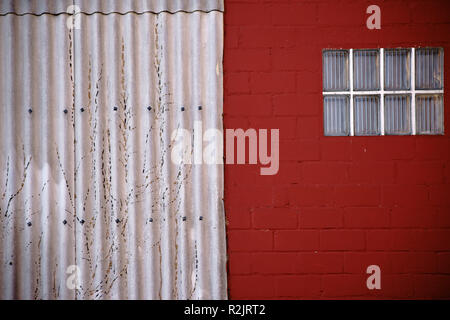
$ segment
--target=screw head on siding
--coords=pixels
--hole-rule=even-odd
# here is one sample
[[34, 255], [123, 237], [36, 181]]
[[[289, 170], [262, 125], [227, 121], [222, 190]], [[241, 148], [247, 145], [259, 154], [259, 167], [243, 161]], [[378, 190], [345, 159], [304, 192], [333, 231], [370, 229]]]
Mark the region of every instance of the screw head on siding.
[[28, 113], [32, 114], [30, 113], [32, 113], [32, 109], [30, 107], [28, 110]]
[[79, 223], [84, 224], [85, 222], [85, 220], [83, 219], [79, 221], [81, 222]]
[[12, 266], [14, 264], [11, 262], [9, 262], [9, 265]]
[[118, 219], [115, 219], [116, 224], [117, 223], [120, 223], [120, 219], [116, 218]]
[[203, 216], [201, 216], [200, 215], [199, 220], [203, 220]]
[[151, 218], [150, 217], [149, 222], [153, 222], [153, 218]]
[[181, 107], [181, 111], [184, 111], [186, 109], [183, 107]]
[[28, 222], [27, 225], [28, 227], [32, 226], [32, 222]]
[[69, 110], [65, 109], [62, 111], [66, 114], [69, 112], [67, 111]]
[[64, 219], [62, 223], [65, 225], [67, 224], [67, 221], [65, 220]]
[[80, 107], [80, 111], [83, 112], [86, 110], [82, 107], [81, 109]]
[[151, 106], [147, 106], [147, 110], [150, 111], [152, 110], [152, 107]]
[[186, 216], [182, 217], [183, 222], [184, 221], [188, 220], [187, 219]]
[[198, 106], [198, 110], [202, 110], [202, 106]]
[[118, 109], [117, 106], [114, 106], [113, 109], [115, 111], [119, 110]]

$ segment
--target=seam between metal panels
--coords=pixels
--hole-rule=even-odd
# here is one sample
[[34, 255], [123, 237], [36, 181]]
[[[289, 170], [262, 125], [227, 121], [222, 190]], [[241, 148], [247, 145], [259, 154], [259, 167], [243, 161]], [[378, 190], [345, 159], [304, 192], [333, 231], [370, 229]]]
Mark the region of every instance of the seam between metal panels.
[[152, 11], [139, 11], [141, 12], [133, 11], [119, 12], [115, 11], [107, 12], [107, 13], [99, 11], [89, 12], [78, 12], [75, 14], [64, 12], [55, 13], [47, 12], [43, 12], [38, 14], [32, 13], [21, 13], [9, 12], [0, 14], [0, 16], [6, 16], [10, 15], [21, 16], [25, 16], [29, 15], [33, 16], [52, 15], [52, 16], [67, 15], [69, 16], [81, 14], [89, 16], [96, 14], [107, 15], [115, 14], [122, 15], [132, 14], [141, 15], [148, 14], [148, 13], [152, 14], [169, 13], [167, 14], [186, 13], [191, 13], [200, 12], [204, 13], [219, 12], [224, 12], [218, 9], [207, 10], [203, 10], [197, 9], [199, 10], [192, 10], [190, 11], [186, 10], [168, 11], [170, 10]]
[[[73, 146], [73, 155], [74, 159], [73, 168], [73, 187], [74, 197], [73, 216], [73, 220], [74, 252], [74, 261], [76, 267], [78, 265], [77, 256], [77, 243], [76, 239], [77, 233], [77, 193], [76, 185], [77, 177], [76, 148], [77, 140], [75, 127], [76, 119], [76, 89], [75, 87], [77, 82], [75, 78], [76, 74], [75, 61], [75, 37], [74, 30], [73, 28], [69, 30], [69, 53], [70, 57], [69, 62], [71, 67], [72, 91], [72, 121], [73, 137], [74, 141]], [[78, 300], [78, 289], [76, 289], [74, 293], [74, 300]]]
[[[73, 226], [74, 224], [73, 233], [74, 255], [73, 257], [75, 266], [78, 266], [77, 251], [77, 199], [77, 185], [76, 181], [77, 177], [77, 168], [76, 145], [77, 141], [76, 130], [76, 86], [77, 82], [75, 78], [76, 74], [75, 61], [75, 42], [75, 29], [73, 28], [69, 30], [70, 40], [70, 58], [72, 82], [72, 103], [73, 135], [74, 142], [73, 145], [73, 183], [74, 201]], [[78, 301], [78, 288], [75, 288], [73, 299]], [[72, 5], [75, 5], [75, 0], [72, 0]], [[72, 14], [66, 13], [70, 16]]]

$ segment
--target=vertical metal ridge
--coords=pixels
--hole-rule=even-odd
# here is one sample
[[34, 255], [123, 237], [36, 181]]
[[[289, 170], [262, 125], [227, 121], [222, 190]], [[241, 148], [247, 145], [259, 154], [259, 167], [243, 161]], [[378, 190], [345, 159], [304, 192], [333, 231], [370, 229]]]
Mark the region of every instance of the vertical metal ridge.
[[[201, 58], [200, 52], [202, 44], [203, 46], [200, 20], [198, 15], [194, 15], [194, 17], [191, 21], [190, 29], [195, 30], [191, 35], [190, 41], [191, 45], [191, 52], [194, 58], [190, 62], [190, 77], [189, 81], [192, 85], [190, 97], [190, 102], [194, 103], [197, 101], [201, 101], [201, 93], [199, 89], [200, 83], [195, 79], [202, 79], [202, 65], [199, 63]], [[195, 249], [198, 256], [206, 256], [209, 260], [210, 255], [208, 253], [207, 240], [203, 231], [203, 224], [198, 224], [194, 219], [193, 229], [195, 233], [200, 234], [200, 236], [197, 240]], [[208, 286], [207, 283], [208, 273], [207, 269], [208, 260], [203, 260], [201, 259], [194, 269], [196, 273], [195, 285], [201, 288]], [[201, 205], [206, 201], [204, 192], [205, 188], [194, 193], [192, 206], [193, 212], [203, 215], [206, 213], [205, 206]], [[203, 172], [200, 170], [198, 165], [192, 165], [192, 188], [203, 183]], [[199, 290], [193, 291], [193, 299], [199, 299], [203, 293]], [[189, 110], [190, 114], [194, 110]]]

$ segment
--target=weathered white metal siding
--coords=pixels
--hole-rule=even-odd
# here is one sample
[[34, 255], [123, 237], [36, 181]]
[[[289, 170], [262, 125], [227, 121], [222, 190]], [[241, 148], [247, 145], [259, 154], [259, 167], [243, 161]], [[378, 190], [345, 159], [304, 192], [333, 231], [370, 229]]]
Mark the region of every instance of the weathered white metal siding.
[[[125, 1], [122, 7], [108, 7], [109, 1], [100, 1], [98, 7], [85, 6], [84, 1], [75, 1], [82, 11], [80, 29], [67, 29], [68, 14], [58, 14], [63, 8], [52, 6], [52, 1], [32, 1], [36, 7], [29, 9], [29, 2], [17, 1], [8, 9], [4, 2], [0, 12], [0, 298], [9, 299], [226, 299], [226, 275], [225, 224], [222, 204], [223, 186], [223, 165], [178, 165], [171, 162], [172, 133], [177, 127], [193, 131], [195, 121], [201, 121], [204, 128], [222, 129], [222, 97], [223, 5], [220, 1], [189, 1], [174, 7], [161, 7], [162, 1]], [[79, 289], [70, 289], [75, 270], [66, 273], [70, 264], [80, 267]], [[207, 2], [211, 7], [200, 7]]]
[[11, 13], [20, 15], [25, 14], [29, 14], [40, 15], [45, 13], [56, 14], [67, 13], [68, 6], [73, 5], [79, 6], [81, 12], [85, 14], [100, 13], [106, 14], [115, 13], [123, 14], [131, 12], [136, 13], [144, 13], [148, 12], [155, 13], [167, 12], [174, 13], [182, 11], [187, 12], [199, 11], [203, 12], [218, 11], [223, 12], [224, 8], [224, 0], [0, 0], [0, 14], [4, 14]]

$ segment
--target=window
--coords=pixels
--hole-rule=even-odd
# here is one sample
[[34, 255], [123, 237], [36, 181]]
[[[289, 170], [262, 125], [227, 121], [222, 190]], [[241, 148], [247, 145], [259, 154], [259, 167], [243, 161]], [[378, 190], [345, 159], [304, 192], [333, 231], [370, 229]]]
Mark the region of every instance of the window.
[[323, 83], [324, 135], [329, 136], [353, 136], [439, 134], [444, 134], [443, 73], [443, 48], [400, 48], [398, 49], [371, 49], [323, 50]]

